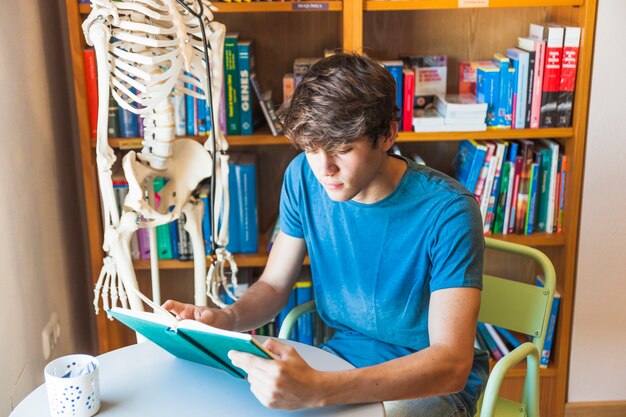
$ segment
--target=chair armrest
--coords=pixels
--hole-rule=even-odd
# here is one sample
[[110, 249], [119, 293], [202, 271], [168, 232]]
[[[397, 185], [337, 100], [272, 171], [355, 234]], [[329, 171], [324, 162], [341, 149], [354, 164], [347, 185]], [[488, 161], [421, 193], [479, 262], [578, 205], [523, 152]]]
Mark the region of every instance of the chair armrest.
[[535, 345], [527, 341], [506, 355], [497, 362], [490, 374], [484, 393], [480, 417], [493, 417], [494, 415], [501, 385], [507, 372], [514, 366], [523, 360], [527, 358], [527, 365], [526, 384], [527, 390], [525, 399], [528, 417], [538, 417], [539, 405], [539, 353]]
[[279, 332], [278, 338], [285, 339], [289, 338], [294, 325], [299, 317], [306, 313], [311, 312], [316, 310], [315, 301], [310, 301], [299, 305], [292, 309], [287, 315], [281, 324]]

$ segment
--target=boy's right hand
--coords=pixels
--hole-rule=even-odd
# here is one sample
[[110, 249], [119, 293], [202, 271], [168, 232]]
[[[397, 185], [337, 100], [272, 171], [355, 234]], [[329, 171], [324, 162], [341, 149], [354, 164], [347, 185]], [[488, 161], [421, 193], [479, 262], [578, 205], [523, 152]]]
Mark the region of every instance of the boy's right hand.
[[202, 306], [198, 306], [191, 304], [182, 303], [174, 300], [168, 300], [161, 306], [165, 309], [175, 314], [178, 320], [186, 319], [190, 319], [198, 321], [211, 326], [227, 330], [234, 330], [235, 322], [234, 312], [230, 309], [219, 309]]

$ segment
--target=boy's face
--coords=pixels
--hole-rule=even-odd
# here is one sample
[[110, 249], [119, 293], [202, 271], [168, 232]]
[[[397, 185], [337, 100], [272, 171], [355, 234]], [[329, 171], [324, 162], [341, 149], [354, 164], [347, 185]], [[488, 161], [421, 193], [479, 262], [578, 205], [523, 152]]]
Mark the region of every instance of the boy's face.
[[385, 180], [382, 168], [383, 163], [388, 156], [387, 152], [393, 144], [393, 140], [383, 138], [379, 139], [374, 149], [368, 137], [362, 137], [346, 145], [335, 152], [331, 153], [322, 150], [306, 151], [306, 157], [317, 179], [322, 185], [330, 198], [337, 202], [352, 200], [366, 204], [375, 202], [385, 197], [388, 191], [384, 188]]

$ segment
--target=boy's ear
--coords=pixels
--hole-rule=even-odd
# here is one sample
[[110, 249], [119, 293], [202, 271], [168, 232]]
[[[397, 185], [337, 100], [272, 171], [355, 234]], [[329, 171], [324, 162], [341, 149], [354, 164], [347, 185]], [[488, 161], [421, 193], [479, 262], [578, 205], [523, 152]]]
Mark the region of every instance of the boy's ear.
[[395, 121], [391, 123], [391, 124], [388, 136], [382, 138], [381, 143], [380, 141], [381, 145], [383, 151], [386, 152], [390, 150], [394, 144], [397, 137], [399, 125], [397, 121]]

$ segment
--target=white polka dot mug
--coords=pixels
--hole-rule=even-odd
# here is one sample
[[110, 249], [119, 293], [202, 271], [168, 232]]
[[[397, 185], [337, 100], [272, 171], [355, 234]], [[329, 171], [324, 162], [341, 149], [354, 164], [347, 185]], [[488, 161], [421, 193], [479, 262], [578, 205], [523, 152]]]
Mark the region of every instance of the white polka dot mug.
[[51, 416], [56, 417], [90, 417], [97, 413], [100, 408], [99, 367], [98, 359], [89, 355], [76, 354], [58, 358], [49, 363], [44, 370]]

